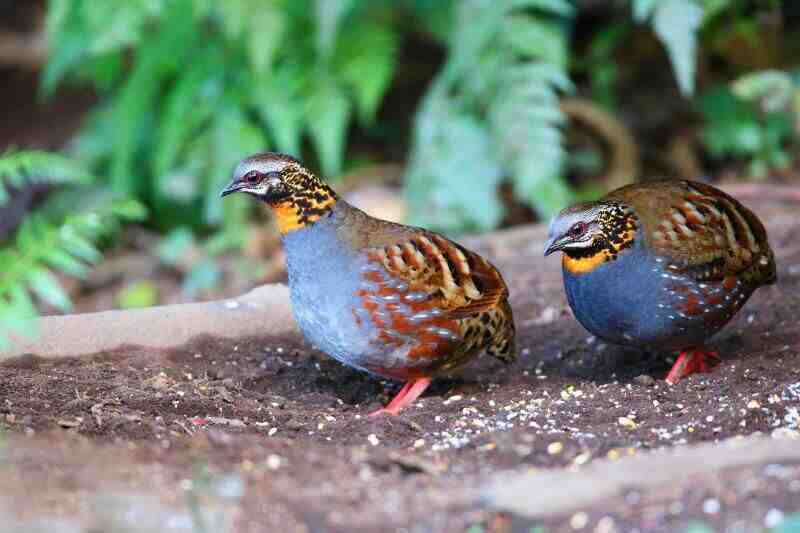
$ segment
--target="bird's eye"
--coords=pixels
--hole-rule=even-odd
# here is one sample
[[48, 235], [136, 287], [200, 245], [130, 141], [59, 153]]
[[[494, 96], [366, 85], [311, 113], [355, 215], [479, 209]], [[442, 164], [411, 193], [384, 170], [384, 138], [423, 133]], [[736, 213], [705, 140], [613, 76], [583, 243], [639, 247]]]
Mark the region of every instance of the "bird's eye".
[[258, 182], [261, 176], [259, 172], [255, 170], [253, 170], [244, 175], [244, 181], [248, 183], [254, 183]]
[[577, 222], [571, 227], [569, 231], [570, 235], [574, 237], [578, 237], [584, 234], [588, 229], [588, 224], [584, 222]]

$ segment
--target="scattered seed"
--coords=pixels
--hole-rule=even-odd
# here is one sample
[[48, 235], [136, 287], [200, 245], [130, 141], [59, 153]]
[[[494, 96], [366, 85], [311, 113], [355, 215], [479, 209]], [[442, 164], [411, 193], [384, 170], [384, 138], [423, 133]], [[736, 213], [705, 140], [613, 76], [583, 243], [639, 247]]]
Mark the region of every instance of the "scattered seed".
[[709, 498], [704, 501], [702, 507], [704, 513], [709, 514], [717, 514], [721, 507], [719, 500], [713, 498]]
[[270, 454], [267, 458], [266, 463], [267, 468], [271, 470], [276, 470], [280, 468], [282, 464], [282, 458], [278, 455], [274, 454]]
[[771, 508], [766, 514], [764, 520], [764, 525], [768, 528], [772, 528], [778, 525], [784, 521], [784, 513], [780, 510], [776, 508]]
[[562, 452], [564, 447], [562, 443], [560, 442], [553, 442], [548, 445], [547, 450], [548, 454], [552, 455], [556, 455]]
[[583, 512], [579, 512], [575, 514], [570, 518], [570, 524], [573, 529], [583, 529], [588, 523], [589, 518], [587, 513]]

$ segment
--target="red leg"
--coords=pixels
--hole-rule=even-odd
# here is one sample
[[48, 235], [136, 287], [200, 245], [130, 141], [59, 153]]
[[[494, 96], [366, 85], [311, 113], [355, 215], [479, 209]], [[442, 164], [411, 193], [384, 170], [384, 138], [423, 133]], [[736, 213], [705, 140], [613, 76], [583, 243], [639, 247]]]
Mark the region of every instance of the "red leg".
[[413, 402], [424, 392], [431, 382], [431, 378], [419, 378], [417, 379], [408, 381], [389, 404], [385, 407], [378, 410], [368, 415], [372, 417], [384, 414], [394, 415], [398, 415], [401, 410]]
[[720, 357], [718, 352], [697, 350], [692, 350], [688, 351], [682, 351], [666, 378], [667, 383], [673, 385], [682, 378], [694, 373], [703, 372], [708, 372], [710, 368], [706, 358], [711, 358], [719, 361]]

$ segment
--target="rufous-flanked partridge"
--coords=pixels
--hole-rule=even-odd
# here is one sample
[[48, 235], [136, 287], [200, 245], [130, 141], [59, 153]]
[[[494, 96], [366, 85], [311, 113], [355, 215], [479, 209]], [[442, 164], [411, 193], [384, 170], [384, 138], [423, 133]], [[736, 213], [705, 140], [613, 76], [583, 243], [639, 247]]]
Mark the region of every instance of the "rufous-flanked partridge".
[[671, 384], [694, 372], [708, 370], [707, 356], [719, 359], [716, 353], [703, 350], [704, 343], [724, 326], [745, 303], [756, 288], [776, 282], [776, 266], [764, 226], [752, 212], [732, 197], [710, 185], [689, 181], [660, 181], [635, 184], [615, 190], [599, 201], [579, 204], [565, 209], [551, 221], [545, 255], [562, 250], [563, 279], [568, 301], [578, 321], [593, 334], [612, 343], [646, 348], [682, 351], [666, 379]]
[[247, 193], [268, 205], [275, 217], [285, 250], [292, 307], [297, 323], [307, 339], [330, 356], [344, 364], [388, 378], [407, 382], [394, 399], [384, 408], [372, 414], [396, 414], [422, 394], [434, 377], [462, 366], [484, 351], [508, 363], [515, 358], [514, 323], [506, 285], [498, 271], [485, 259], [436, 233], [374, 218], [339, 198], [334, 191], [293, 157], [273, 152], [246, 157], [235, 169], [232, 182], [221, 192], [222, 196], [237, 192]]

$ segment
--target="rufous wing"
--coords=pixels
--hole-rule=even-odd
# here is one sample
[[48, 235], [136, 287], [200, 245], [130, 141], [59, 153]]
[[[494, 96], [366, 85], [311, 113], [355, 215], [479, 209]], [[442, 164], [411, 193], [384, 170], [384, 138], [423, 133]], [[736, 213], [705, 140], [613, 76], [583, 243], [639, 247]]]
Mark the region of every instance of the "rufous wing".
[[379, 327], [382, 342], [411, 343], [415, 346], [408, 355], [412, 358], [443, 359], [445, 368], [458, 366], [483, 349], [504, 360], [513, 359], [513, 318], [507, 301], [508, 290], [498, 271], [482, 257], [435, 233], [421, 232], [406, 236], [395, 244], [373, 247], [367, 250], [368, 265], [364, 274], [365, 284], [361, 296], [372, 323]]

